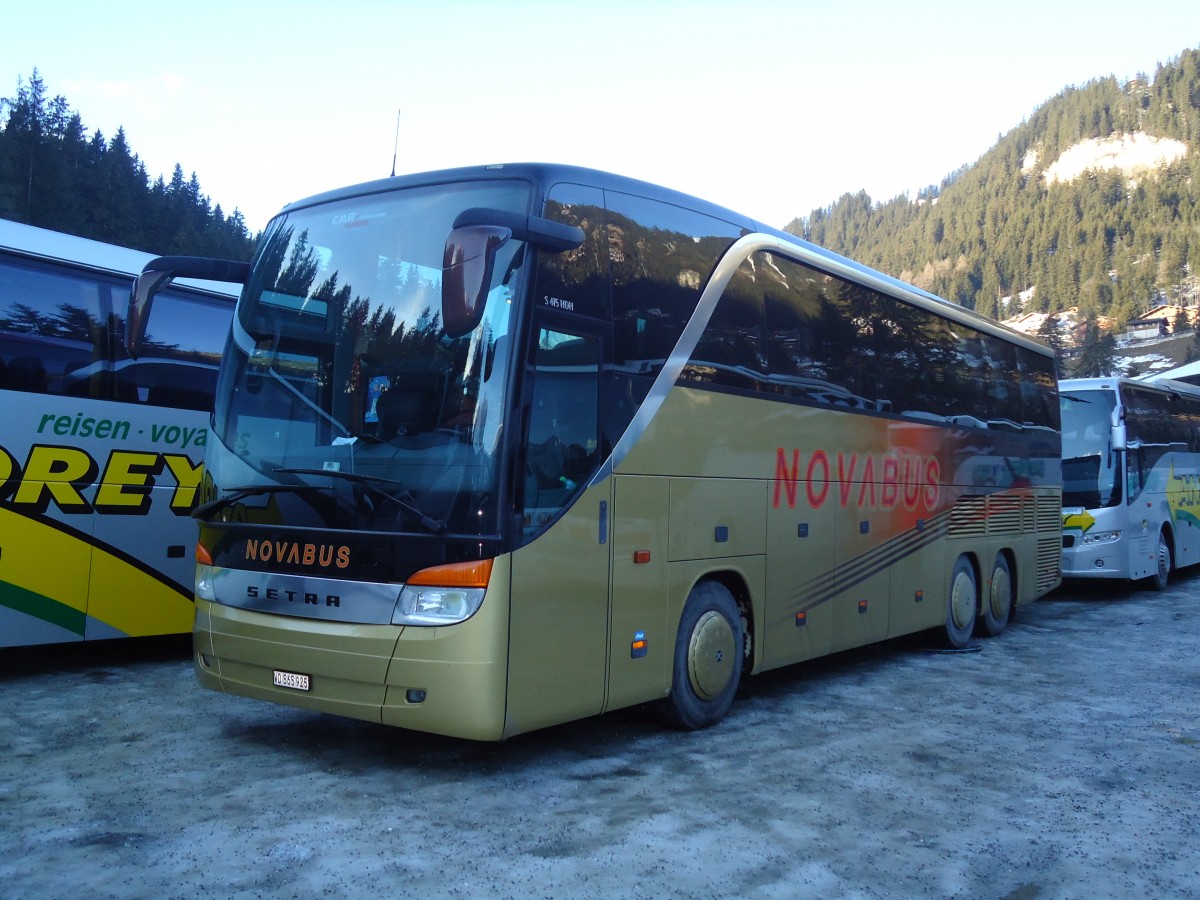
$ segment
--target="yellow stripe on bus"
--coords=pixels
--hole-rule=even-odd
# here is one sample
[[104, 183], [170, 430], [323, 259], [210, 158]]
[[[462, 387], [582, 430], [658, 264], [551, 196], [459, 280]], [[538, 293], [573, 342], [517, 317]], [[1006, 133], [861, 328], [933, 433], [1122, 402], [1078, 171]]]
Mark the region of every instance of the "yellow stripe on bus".
[[92, 549], [87, 543], [52, 527], [0, 507], [0, 579], [80, 612], [86, 612], [88, 582]]
[[98, 619], [130, 636], [138, 636], [186, 632], [191, 629], [194, 615], [194, 601], [178, 593], [150, 575], [132, 566], [115, 556], [97, 549], [93, 553], [93, 580], [97, 587], [88, 609], [89, 616]]
[[[100, 622], [121, 633], [132, 636], [188, 632], [195, 608], [190, 598], [114, 554], [90, 545], [86, 540], [0, 507], [0, 580], [16, 587], [27, 600], [17, 608], [22, 612], [58, 624], [66, 607]], [[39, 596], [50, 601], [44, 613], [27, 607]], [[89, 603], [89, 579], [93, 588]]]

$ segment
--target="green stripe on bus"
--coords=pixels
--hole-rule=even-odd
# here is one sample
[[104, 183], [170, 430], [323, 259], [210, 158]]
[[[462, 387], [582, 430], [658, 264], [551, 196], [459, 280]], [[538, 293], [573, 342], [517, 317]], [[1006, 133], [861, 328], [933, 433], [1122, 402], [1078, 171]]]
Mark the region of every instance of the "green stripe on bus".
[[1200, 525], [1200, 519], [1194, 514], [1189, 511], [1180, 509], [1176, 511], [1175, 517], [1177, 521], [1181, 520], [1190, 523], [1193, 527], [1199, 525]]
[[63, 628], [81, 636], [85, 634], [86, 615], [85, 613], [40, 594], [6, 582], [0, 582], [0, 605], [21, 613]]

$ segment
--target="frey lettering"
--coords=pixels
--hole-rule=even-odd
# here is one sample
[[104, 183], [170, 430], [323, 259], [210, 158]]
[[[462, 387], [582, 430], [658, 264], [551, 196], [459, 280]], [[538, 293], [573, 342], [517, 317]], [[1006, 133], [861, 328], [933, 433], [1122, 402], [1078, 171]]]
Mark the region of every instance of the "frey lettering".
[[[96, 459], [89, 452], [77, 447], [35, 443], [21, 464], [4, 448], [0, 446], [0, 499], [21, 510], [45, 513], [53, 507], [62, 513], [86, 515], [92, 513], [130, 515], [147, 515], [156, 497], [166, 497], [172, 513], [185, 517], [195, 505], [196, 494], [203, 476], [203, 465], [182, 454], [112, 449], [106, 458]], [[169, 494], [151, 489], [169, 486], [172, 480], [175, 485]], [[94, 500], [89, 501], [87, 491], [97, 484]]]

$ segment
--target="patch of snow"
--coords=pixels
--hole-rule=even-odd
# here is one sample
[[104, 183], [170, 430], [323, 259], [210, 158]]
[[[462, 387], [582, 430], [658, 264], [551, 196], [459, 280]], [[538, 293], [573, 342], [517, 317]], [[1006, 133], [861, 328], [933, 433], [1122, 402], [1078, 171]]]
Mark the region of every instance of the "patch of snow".
[[1178, 365], [1171, 357], [1158, 354], [1145, 354], [1136, 356], [1117, 355], [1114, 359], [1115, 370], [1122, 372], [1128, 371], [1130, 367], [1136, 365], [1148, 374], [1161, 374], [1169, 371]]
[[1065, 151], [1043, 174], [1047, 184], [1071, 181], [1088, 171], [1103, 171], [1117, 169], [1128, 175], [1151, 171], [1163, 168], [1186, 154], [1189, 146], [1175, 139], [1154, 137], [1143, 132], [1131, 134], [1115, 134], [1103, 139], [1088, 139], [1080, 142]]

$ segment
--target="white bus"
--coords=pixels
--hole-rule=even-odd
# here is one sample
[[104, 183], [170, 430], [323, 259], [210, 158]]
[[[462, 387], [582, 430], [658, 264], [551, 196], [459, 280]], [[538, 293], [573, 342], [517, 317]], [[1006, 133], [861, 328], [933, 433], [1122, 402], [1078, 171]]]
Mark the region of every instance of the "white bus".
[[227, 284], [180, 283], [164, 291], [149, 323], [145, 353], [135, 361], [124, 352], [123, 339], [132, 280], [152, 256], [143, 253], [0, 219], [0, 513], [0, 647], [187, 632], [192, 625], [195, 527], [190, 515], [200, 485], [214, 385], [235, 298]]
[[1063, 461], [1063, 574], [1065, 578], [1143, 580], [1160, 591], [1167, 585], [1171, 571], [1200, 561], [1200, 396], [1200, 387], [1169, 380], [1151, 382], [1116, 377], [1063, 380], [1060, 384]]

